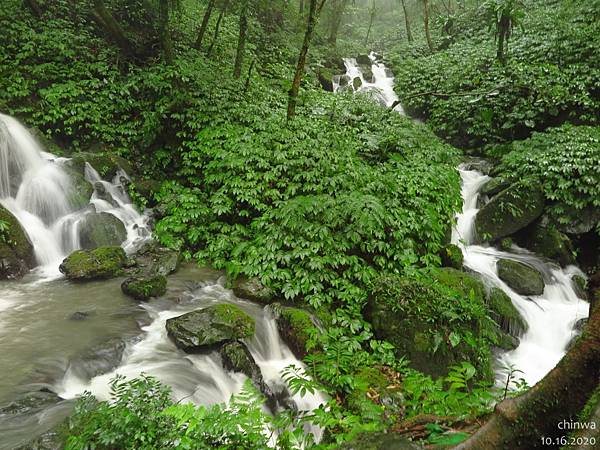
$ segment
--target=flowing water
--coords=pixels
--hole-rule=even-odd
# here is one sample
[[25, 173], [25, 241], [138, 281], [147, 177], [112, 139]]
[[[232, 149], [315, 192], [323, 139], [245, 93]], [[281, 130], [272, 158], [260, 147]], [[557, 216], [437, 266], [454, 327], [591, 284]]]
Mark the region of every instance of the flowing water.
[[[520, 344], [515, 350], [499, 354], [497, 361], [497, 375], [500, 382], [505, 380], [507, 367], [511, 366], [523, 372], [522, 377], [531, 385], [535, 384], [553, 368], [566, 352], [567, 347], [576, 334], [574, 327], [577, 322], [588, 315], [589, 304], [576, 296], [571, 277], [576, 274], [583, 275], [577, 267], [571, 266], [563, 269], [554, 263], [540, 258], [524, 249], [515, 246], [508, 253], [489, 246], [473, 245], [474, 222], [478, 209], [479, 190], [490, 178], [480, 173], [459, 168], [462, 181], [463, 210], [457, 217], [457, 223], [453, 231], [452, 242], [460, 246], [464, 255], [464, 264], [470, 270], [479, 274], [488, 287], [498, 287], [506, 293], [528, 324], [528, 329], [520, 339]], [[384, 106], [389, 107], [399, 100], [393, 89], [394, 79], [384, 64], [377, 62], [375, 54], [370, 53], [372, 81], [365, 78], [368, 67], [358, 64], [355, 58], [344, 59], [346, 74], [334, 78], [334, 91], [339, 92], [349, 89], [354, 92], [370, 95]], [[538, 269], [543, 275], [546, 285], [543, 295], [526, 297], [516, 293], [497, 276], [496, 264], [500, 257], [524, 262]], [[398, 113], [405, 114], [399, 103], [395, 108]], [[358, 77], [360, 82], [353, 84]]]
[[[144, 373], [154, 376], [172, 388], [174, 397], [199, 404], [225, 402], [242, 388], [247, 377], [223, 369], [220, 358], [216, 352], [205, 355], [189, 355], [177, 349], [165, 332], [166, 319], [216, 303], [235, 303], [256, 319], [256, 335], [246, 343], [270, 388], [277, 393], [286, 389], [281, 378], [281, 370], [289, 365], [302, 366], [279, 337], [275, 319], [259, 306], [237, 298], [224, 285], [224, 279], [220, 273], [191, 265], [183, 267], [169, 279], [168, 293], [160, 299], [139, 305], [123, 295], [120, 288], [121, 279], [80, 283], [67, 282], [57, 269], [64, 256], [81, 246], [81, 225], [98, 213], [110, 213], [124, 224], [127, 234], [122, 244], [126, 251], [132, 252], [151, 237], [147, 217], [138, 213], [126, 193], [127, 174], [119, 171], [112, 181], [103, 180], [91, 166], [86, 164], [84, 174], [78, 175], [95, 188], [90, 198], [78, 203], [73, 201], [78, 189], [69, 159], [46, 154], [26, 128], [10, 116], [0, 115], [0, 203], [16, 216], [33, 244], [38, 267], [19, 281], [0, 281], [0, 352], [2, 359], [0, 370], [0, 450], [14, 449], [59, 423], [70, 413], [74, 399], [87, 389], [101, 399], [109, 398], [109, 381], [118, 374], [131, 378]], [[291, 398], [299, 409], [313, 409], [326, 400], [321, 394]], [[40, 395], [51, 400], [23, 407], [23, 401]], [[20, 401], [7, 409], [1, 407], [16, 399]], [[321, 430], [315, 428], [310, 430], [319, 439]], [[60, 395], [54, 399], [49, 391]]]
[[[520, 344], [516, 349], [499, 355], [498, 364], [498, 378], [501, 382], [506, 376], [506, 367], [511, 366], [523, 372], [522, 377], [531, 385], [535, 384], [555, 366], [566, 352], [568, 345], [575, 335], [574, 327], [576, 322], [588, 315], [589, 304], [577, 296], [573, 287], [572, 276], [576, 274], [583, 275], [574, 265], [563, 269], [553, 262], [540, 258], [524, 249], [514, 246], [509, 253], [489, 246], [473, 245], [475, 217], [478, 211], [479, 190], [490, 178], [478, 172], [459, 168], [462, 180], [463, 212], [457, 216], [457, 225], [453, 231], [452, 242], [461, 247], [464, 255], [464, 263], [467, 268], [481, 275], [483, 280], [488, 286], [501, 288], [510, 298], [528, 324], [528, 329], [520, 339]], [[546, 284], [543, 294], [538, 296], [523, 296], [518, 294], [508, 286], [498, 277], [496, 267], [497, 261], [502, 258], [523, 262], [534, 267], [542, 273]]]

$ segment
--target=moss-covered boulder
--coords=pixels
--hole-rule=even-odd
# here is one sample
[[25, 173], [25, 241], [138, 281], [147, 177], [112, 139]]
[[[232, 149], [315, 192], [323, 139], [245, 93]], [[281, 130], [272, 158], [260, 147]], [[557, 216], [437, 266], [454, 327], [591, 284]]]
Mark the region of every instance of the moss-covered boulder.
[[0, 280], [19, 278], [26, 274], [31, 268], [35, 267], [36, 261], [33, 246], [28, 236], [14, 215], [0, 204]]
[[316, 329], [310, 314], [306, 311], [298, 308], [283, 307], [277, 319], [277, 324], [280, 335], [282, 339], [288, 346], [294, 355], [299, 359], [303, 359], [308, 353], [307, 345], [312, 331]]
[[514, 184], [497, 195], [478, 212], [475, 221], [475, 229], [477, 238], [480, 242], [488, 240], [494, 241], [510, 235], [522, 229], [540, 217], [544, 208], [544, 196], [539, 187], [526, 186], [519, 184]]
[[252, 337], [255, 331], [255, 323], [254, 319], [235, 305], [227, 304], [219, 304], [185, 314], [181, 316], [167, 320], [166, 327], [168, 334], [177, 347], [187, 352], [194, 352], [210, 350], [227, 342]]
[[514, 337], [519, 338], [528, 330], [528, 324], [514, 305], [511, 299], [505, 292], [498, 288], [494, 287], [490, 291], [487, 298], [487, 302], [491, 317], [499, 326], [502, 331]]
[[365, 317], [371, 322], [376, 338], [386, 340], [393, 344], [398, 357], [408, 357], [413, 367], [432, 376], [441, 376], [446, 374], [449, 366], [465, 361], [470, 361], [478, 370], [478, 374], [483, 378], [490, 379], [492, 375], [489, 349], [495, 335], [495, 330], [487, 317], [487, 310], [485, 302], [485, 288], [480, 281], [463, 272], [448, 268], [446, 269], [418, 273], [412, 278], [396, 276], [380, 278], [374, 285], [365, 310]]
[[104, 246], [119, 246], [127, 239], [127, 232], [123, 222], [113, 215], [106, 212], [90, 213], [85, 216], [79, 227], [80, 248], [87, 250]]
[[317, 76], [319, 81], [321, 85], [324, 90], [329, 92], [333, 92], [333, 72], [328, 68], [320, 68], [317, 72]]
[[453, 244], [449, 244], [440, 251], [440, 255], [442, 266], [447, 267], [453, 268], [458, 270], [462, 270], [464, 258], [461, 250], [458, 246]]
[[80, 209], [89, 204], [93, 191], [94, 190], [92, 184], [88, 182], [82, 174], [69, 167], [63, 167], [69, 176], [72, 188], [69, 194], [69, 202], [74, 209]]
[[167, 279], [164, 275], [157, 275], [151, 276], [130, 277], [123, 281], [121, 288], [123, 293], [137, 300], [146, 301], [153, 297], [158, 297], [163, 295], [166, 293]]
[[586, 300], [588, 299], [587, 290], [587, 279], [583, 276], [576, 274], [571, 277], [573, 289], [577, 296], [582, 299]]
[[59, 270], [69, 279], [77, 281], [83, 281], [97, 279], [104, 279], [114, 277], [123, 273], [123, 269], [127, 262], [127, 258], [123, 248], [116, 246], [105, 246], [90, 250], [77, 250], [67, 257], [59, 266]]
[[497, 263], [497, 270], [499, 278], [502, 280], [517, 293], [523, 295], [540, 295], [544, 292], [545, 285], [542, 274], [535, 268], [523, 262], [506, 259], [500, 259]]
[[134, 268], [130, 272], [139, 275], [153, 275], [155, 274], [167, 276], [177, 271], [181, 261], [181, 255], [179, 251], [160, 246], [157, 242], [149, 242], [138, 251], [134, 257]]
[[237, 297], [265, 304], [273, 303], [274, 298], [274, 293], [272, 289], [263, 285], [258, 278], [252, 278], [240, 277], [234, 281], [233, 288], [234, 293]]
[[381, 420], [384, 411], [384, 407], [399, 406], [402, 402], [400, 392], [396, 389], [388, 389], [390, 383], [384, 373], [377, 367], [363, 367], [354, 374], [355, 388], [345, 397], [346, 406], [361, 417], [374, 421]]
[[575, 263], [573, 246], [568, 236], [558, 230], [554, 225], [544, 223], [547, 221], [537, 221], [516, 234], [516, 239], [518, 244], [544, 257], [555, 260], [563, 267]]
[[492, 178], [489, 180], [481, 187], [480, 192], [482, 194], [491, 197], [499, 193], [510, 186], [508, 182], [502, 179], [503, 178]]
[[99, 174], [103, 178], [109, 180], [114, 178], [120, 168], [130, 175], [133, 171], [130, 162], [111, 151], [101, 152], [96, 153], [92, 152], [81, 152], [73, 155], [69, 163], [70, 166], [81, 174], [84, 174], [86, 162], [90, 164]]
[[362, 85], [362, 79], [359, 77], [355, 77], [352, 81], [352, 85], [354, 90], [357, 91]]

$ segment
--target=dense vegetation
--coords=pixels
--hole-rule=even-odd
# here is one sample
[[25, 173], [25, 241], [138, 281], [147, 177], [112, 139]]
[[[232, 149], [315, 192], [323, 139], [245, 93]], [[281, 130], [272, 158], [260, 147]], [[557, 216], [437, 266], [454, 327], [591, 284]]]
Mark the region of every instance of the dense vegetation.
[[[156, 238], [164, 245], [181, 250], [186, 259], [225, 271], [230, 282], [241, 276], [260, 280], [279, 302], [308, 310], [319, 318], [321, 327], [307, 327], [306, 370], [290, 367], [284, 374], [292, 392], [322, 391], [330, 400], [313, 412], [284, 411], [272, 417], [261, 409], [262, 399], [250, 386], [228, 404], [199, 407], [174, 402], [168, 389], [151, 378], [113, 382], [113, 403], [83, 397], [65, 428], [68, 449], [245, 448], [298, 448], [316, 445], [306, 426], [318, 426], [325, 432], [320, 446], [333, 448], [363, 432], [387, 432], [410, 429], [411, 420], [422, 415], [436, 415], [417, 437], [432, 445], [453, 445], [469, 436], [456, 430], [491, 412], [494, 403], [528, 388], [512, 367], [503, 388], [493, 386], [492, 348], [512, 348], [505, 322], [514, 309], [497, 303], [480, 281], [460, 270], [463, 262], [447, 257], [460, 249], [448, 245], [454, 218], [461, 207], [459, 165], [463, 149], [499, 161], [493, 172], [505, 183], [539, 184], [548, 203], [546, 212], [563, 231], [588, 213], [593, 232], [600, 235], [600, 171], [600, 57], [600, 3], [596, 1], [430, 1], [216, 1], [76, 0], [38, 1], [5, 0], [0, 5], [0, 111], [16, 116], [36, 131], [52, 153], [106, 162], [107, 170], [118, 156], [133, 177], [129, 192], [140, 207], [154, 208]], [[395, 87], [407, 111], [426, 120], [426, 125], [383, 108], [367, 97], [326, 92], [322, 87], [341, 71], [341, 58], [370, 52], [381, 51], [397, 77]], [[293, 73], [304, 75], [295, 99]], [[8, 238], [5, 222], [0, 220], [0, 243]], [[297, 62], [310, 47], [306, 68]], [[313, 12], [316, 30], [309, 36]]]

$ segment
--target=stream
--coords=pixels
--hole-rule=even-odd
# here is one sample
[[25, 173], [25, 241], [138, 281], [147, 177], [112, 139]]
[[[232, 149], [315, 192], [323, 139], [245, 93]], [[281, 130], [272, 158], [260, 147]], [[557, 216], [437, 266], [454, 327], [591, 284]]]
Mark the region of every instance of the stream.
[[[0, 450], [15, 449], [61, 422], [70, 412], [75, 398], [87, 390], [101, 399], [109, 398], [109, 381], [119, 374], [132, 378], [144, 373], [154, 376], [171, 387], [175, 398], [206, 405], [226, 401], [241, 389], [247, 377], [224, 370], [217, 353], [191, 355], [178, 350], [166, 334], [165, 320], [196, 309], [219, 303], [233, 303], [256, 319], [256, 335], [246, 342], [268, 385], [275, 393], [286, 389], [280, 375], [281, 370], [291, 364], [302, 366], [280, 337], [273, 317], [258, 305], [238, 298], [226, 287], [222, 273], [186, 264], [170, 277], [167, 295], [140, 305], [122, 294], [119, 279], [78, 284], [66, 281], [58, 270], [59, 263], [71, 252], [84, 244], [86, 222], [107, 213], [122, 223], [126, 231], [122, 245], [131, 254], [150, 239], [149, 217], [138, 212], [127, 195], [127, 174], [119, 172], [110, 180], [105, 180], [87, 163], [80, 177], [95, 189], [84, 201], [74, 201], [74, 195], [80, 192], [70, 159], [47, 154], [26, 128], [13, 118], [0, 114], [0, 203], [18, 219], [34, 245], [37, 267], [19, 281], [0, 281], [0, 406], [15, 400], [21, 401], [0, 409]], [[570, 277], [581, 272], [575, 267], [562, 268], [517, 247], [506, 253], [489, 246], [472, 245], [473, 222], [477, 211], [478, 191], [488, 178], [480, 173], [460, 167], [464, 209], [458, 216], [452, 239], [463, 250], [466, 268], [479, 274], [487, 285], [498, 287], [508, 294], [529, 325], [516, 350], [498, 354], [498, 379], [504, 378], [504, 366], [511, 364], [524, 372], [524, 377], [530, 385], [535, 384], [560, 360], [574, 334], [574, 323], [587, 316], [588, 303], [576, 297]], [[388, 108], [397, 102], [392, 73], [371, 53], [371, 65], [361, 66], [353, 59], [345, 59], [346, 74], [334, 78], [334, 90], [338, 92], [349, 89], [356, 93], [368, 95]], [[499, 257], [527, 262], [542, 272], [547, 285], [543, 294], [532, 299], [518, 295], [498, 278], [495, 265]], [[291, 398], [300, 410], [315, 409], [326, 400], [322, 394]], [[316, 439], [320, 439], [320, 429], [311, 429]], [[394, 111], [405, 114], [398, 103]]]

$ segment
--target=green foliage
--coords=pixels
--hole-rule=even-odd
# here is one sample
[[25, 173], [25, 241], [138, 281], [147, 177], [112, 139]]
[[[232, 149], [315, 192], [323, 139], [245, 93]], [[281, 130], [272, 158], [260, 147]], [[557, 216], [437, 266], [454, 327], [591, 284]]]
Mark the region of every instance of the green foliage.
[[13, 244], [10, 237], [10, 224], [6, 221], [0, 219], [0, 242], [11, 245]]
[[507, 176], [515, 180], [530, 177], [534, 183], [542, 187], [545, 197], [551, 204], [548, 210], [559, 223], [564, 224], [577, 223], [583, 211], [600, 208], [600, 175], [597, 168], [600, 160], [600, 127], [594, 127], [565, 125], [552, 129], [545, 133], [536, 133], [528, 140], [515, 142], [509, 147], [510, 152], [503, 157], [500, 170]]

